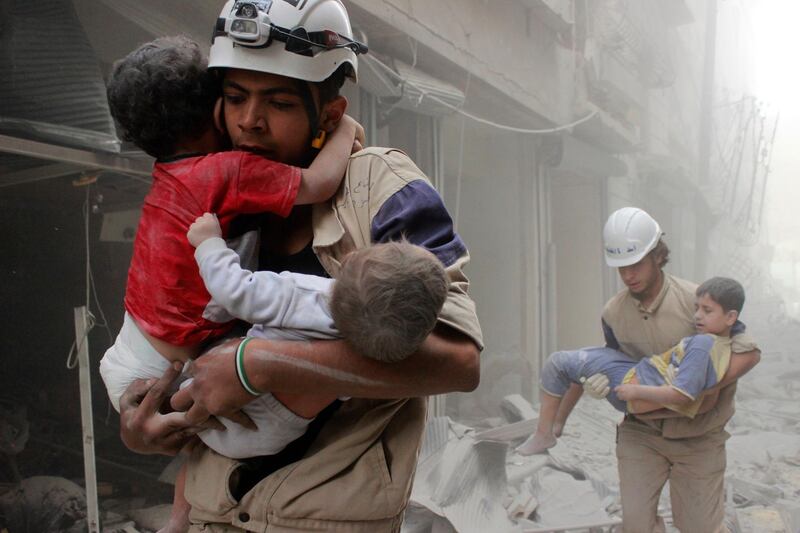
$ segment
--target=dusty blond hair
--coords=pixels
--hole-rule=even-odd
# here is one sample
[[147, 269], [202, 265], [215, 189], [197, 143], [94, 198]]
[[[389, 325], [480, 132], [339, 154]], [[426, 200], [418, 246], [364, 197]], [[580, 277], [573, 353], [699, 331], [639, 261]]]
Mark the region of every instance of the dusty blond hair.
[[345, 257], [331, 296], [331, 310], [334, 321], [345, 339], [362, 355], [385, 362], [397, 362], [416, 351], [434, 327], [446, 297], [449, 285], [443, 265], [430, 251], [405, 241], [399, 241], [373, 245], [353, 252]]

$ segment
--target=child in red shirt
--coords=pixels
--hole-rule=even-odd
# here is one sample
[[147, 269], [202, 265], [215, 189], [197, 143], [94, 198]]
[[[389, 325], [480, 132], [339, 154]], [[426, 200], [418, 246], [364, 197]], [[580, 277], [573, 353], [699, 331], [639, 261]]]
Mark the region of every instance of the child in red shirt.
[[[110, 111], [123, 132], [123, 137], [155, 158], [152, 187], [144, 201], [126, 286], [124, 323], [113, 346], [109, 348], [100, 363], [100, 371], [113, 405], [119, 412], [119, 397], [135, 379], [160, 377], [173, 360], [185, 362], [197, 355], [205, 342], [229, 332], [235, 318], [210, 297], [199, 274], [186, 233], [190, 225], [204, 212], [216, 212], [225, 237], [232, 221], [239, 214], [270, 212], [287, 217], [294, 205], [324, 202], [336, 192], [344, 175], [350, 152], [363, 141], [363, 130], [352, 118], [345, 116], [308, 169], [281, 164], [247, 151], [222, 151], [225, 141], [221, 125], [221, 89], [216, 74], [207, 70], [207, 61], [196, 43], [184, 37], [159, 38], [136, 49], [114, 65], [107, 89]], [[161, 532], [184, 531], [188, 525], [188, 504], [182, 494], [185, 473], [182, 469], [176, 481], [175, 502], [170, 522]]]
[[196, 43], [182, 36], [158, 39], [143, 45], [115, 64], [107, 87], [110, 110], [123, 132], [123, 137], [156, 158], [152, 187], [145, 199], [135, 241], [125, 296], [125, 319], [117, 340], [101, 360], [101, 372], [114, 407], [119, 410], [119, 397], [134, 379], [159, 377], [172, 361], [186, 361], [198, 354], [203, 343], [229, 332], [234, 318], [212, 300], [200, 278], [186, 234], [191, 223], [204, 212], [216, 212], [225, 237], [232, 221], [238, 214], [270, 212], [286, 217], [294, 205], [316, 203], [330, 198], [339, 187], [357, 134], [364, 135], [357, 122], [346, 115], [307, 170], [283, 164], [246, 151], [220, 151], [225, 140], [214, 111], [219, 119], [221, 87], [216, 74], [207, 70], [207, 62]]

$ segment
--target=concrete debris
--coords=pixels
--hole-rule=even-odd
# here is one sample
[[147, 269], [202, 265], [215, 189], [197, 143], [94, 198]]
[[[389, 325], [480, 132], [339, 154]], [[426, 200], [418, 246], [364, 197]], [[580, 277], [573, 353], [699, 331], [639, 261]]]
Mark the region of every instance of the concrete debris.
[[800, 532], [800, 500], [795, 499], [793, 500], [783, 500], [776, 502], [775, 506], [777, 507], [782, 517], [784, 522], [787, 526], [787, 531], [790, 531], [794, 533]]
[[789, 531], [787, 524], [783, 520], [778, 510], [772, 507], [759, 505], [740, 509], [737, 509], [735, 513], [734, 533], [758, 532], [759, 533], [784, 533]]
[[[616, 500], [596, 491], [593, 482], [558, 470], [548, 455], [524, 457], [513, 454], [506, 443], [478, 439], [476, 433], [444, 417], [430, 420], [427, 426], [408, 512], [402, 533], [425, 533], [432, 531], [438, 517], [445, 518], [454, 530], [462, 533], [479, 532], [521, 532], [524, 527], [558, 527], [565, 524], [608, 523], [614, 521], [605, 508], [616, 507]], [[517, 426], [518, 422], [497, 430]]]
[[494, 428], [489, 429], [476, 433], [474, 437], [476, 441], [514, 442], [513, 441], [523, 440], [535, 431], [538, 422], [538, 418], [528, 420], [524, 420]]
[[541, 527], [557, 527], [572, 524], [595, 524], [608, 523], [611, 519], [604, 507], [603, 499], [595, 491], [590, 481], [578, 480], [566, 473], [549, 467], [540, 470], [531, 480], [532, 492], [537, 495], [539, 504], [535, 511], [534, 524]]
[[125, 521], [127, 522], [112, 523], [108, 525], [104, 525], [102, 529], [102, 533], [141, 533], [135, 526], [136, 526], [135, 522], [131, 521]]
[[510, 487], [518, 487], [542, 468], [553, 465], [553, 462], [550, 456], [546, 454], [526, 456], [522, 456], [512, 453], [509, 457], [506, 464], [506, 470], [508, 482]]
[[[54, 533], [76, 531], [86, 516], [86, 498], [84, 489], [73, 482], [61, 477], [37, 476], [22, 480], [18, 486], [0, 497], [0, 516], [4, 517], [4, 526], [11, 532], [23, 531], [50, 532]], [[85, 532], [85, 521], [83, 527]]]
[[[475, 440], [472, 432], [444, 417], [439, 417], [428, 421], [418, 464], [415, 481], [411, 496], [412, 503], [448, 520], [457, 531], [465, 533], [482, 533], [488, 531], [511, 531], [514, 527], [502, 504], [506, 493], [507, 482], [504, 468], [507, 448], [505, 444], [487, 441], [479, 442]], [[409, 531], [404, 525], [403, 531]]]
[[762, 470], [775, 462], [788, 464], [787, 459], [793, 462], [800, 452], [800, 440], [796, 434], [783, 433], [771, 431], [767, 432], [755, 431], [747, 434], [733, 435], [727, 443], [729, 460], [737, 466], [751, 465]]
[[518, 394], [514, 394], [504, 397], [501, 403], [501, 410], [506, 419], [511, 423], [520, 421], [533, 419], [538, 417], [538, 412], [528, 401]]
[[548, 526], [543, 528], [531, 523], [526, 523], [522, 524], [522, 533], [555, 533], [571, 531], [588, 531], [591, 533], [602, 530], [600, 528], [616, 526], [622, 523], [621, 519], [620, 518], [610, 519], [604, 522], [576, 523], [556, 527]]
[[779, 487], [773, 485], [769, 485], [755, 481], [742, 479], [734, 476], [730, 476], [725, 480], [733, 494], [734, 502], [738, 504], [742, 503], [768, 505], [768, 504], [784, 497], [783, 490]]
[[531, 491], [530, 485], [526, 483], [518, 489], [509, 486], [509, 491], [511, 498], [510, 503], [506, 506], [509, 516], [512, 520], [527, 519], [533, 513], [538, 505], [538, 501]]

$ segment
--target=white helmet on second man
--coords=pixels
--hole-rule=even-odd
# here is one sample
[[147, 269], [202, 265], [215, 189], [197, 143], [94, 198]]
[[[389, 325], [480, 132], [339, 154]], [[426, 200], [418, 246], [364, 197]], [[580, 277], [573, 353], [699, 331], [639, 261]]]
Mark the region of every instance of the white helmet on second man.
[[622, 267], [632, 265], [642, 260], [648, 253], [654, 249], [664, 234], [659, 225], [648, 213], [641, 209], [633, 207], [624, 207], [611, 214], [606, 222], [603, 233], [606, 264], [611, 267]]

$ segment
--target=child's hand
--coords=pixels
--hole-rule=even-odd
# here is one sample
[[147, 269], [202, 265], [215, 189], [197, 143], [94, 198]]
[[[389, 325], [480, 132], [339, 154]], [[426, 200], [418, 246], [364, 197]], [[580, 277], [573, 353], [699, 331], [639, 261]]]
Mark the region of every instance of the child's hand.
[[351, 152], [353, 154], [358, 152], [364, 149], [365, 142], [365, 131], [362, 125], [354, 120], [351, 119], [355, 127], [355, 136]]
[[355, 153], [358, 151], [362, 150], [366, 142], [365, 139], [365, 131], [362, 125], [348, 115], [343, 115], [337, 127], [336, 131], [343, 135], [347, 132], [352, 132], [354, 139], [351, 153]]
[[638, 396], [637, 392], [638, 386], [634, 384], [624, 384], [617, 386], [614, 390], [617, 396], [620, 400], [627, 401], [636, 400]]
[[354, 121], [356, 129], [355, 132], [355, 137], [353, 147], [353, 153], [363, 150], [365, 143], [366, 145], [365, 135], [365, 131], [363, 127], [360, 123]]
[[209, 238], [218, 237], [222, 236], [221, 228], [216, 215], [211, 213], [205, 213], [199, 217], [191, 225], [187, 233], [187, 238], [192, 246], [196, 247]]

